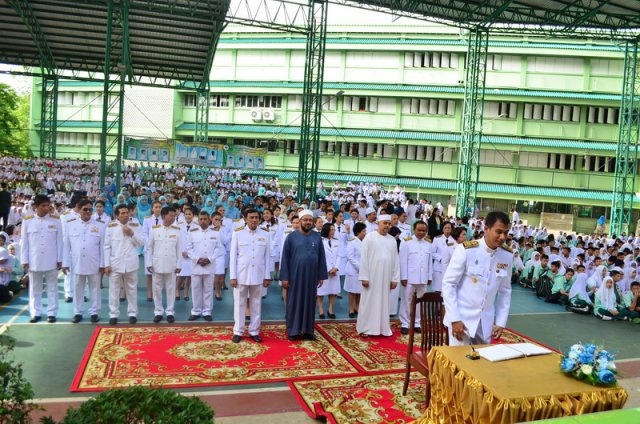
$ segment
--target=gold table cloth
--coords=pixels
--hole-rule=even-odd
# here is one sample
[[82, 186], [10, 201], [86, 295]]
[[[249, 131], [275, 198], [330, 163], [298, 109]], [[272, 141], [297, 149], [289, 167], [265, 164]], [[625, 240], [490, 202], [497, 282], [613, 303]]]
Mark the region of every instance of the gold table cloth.
[[429, 407], [415, 423], [424, 424], [459, 424], [463, 423], [504, 424], [583, 414], [623, 408], [628, 396], [624, 388], [593, 386], [561, 373], [559, 366], [561, 356], [556, 353], [497, 362], [491, 362], [485, 359], [471, 360], [465, 357], [472, 349], [468, 346], [441, 346], [432, 348], [427, 357], [430, 372], [431, 398]]

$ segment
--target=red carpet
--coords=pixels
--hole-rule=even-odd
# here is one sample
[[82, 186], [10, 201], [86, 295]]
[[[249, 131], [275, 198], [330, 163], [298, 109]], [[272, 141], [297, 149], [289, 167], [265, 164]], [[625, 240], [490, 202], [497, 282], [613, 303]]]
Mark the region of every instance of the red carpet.
[[97, 391], [135, 385], [147, 385], [180, 388], [191, 387], [274, 382], [316, 378], [339, 377], [360, 374], [322, 334], [317, 334], [317, 341], [288, 342], [284, 324], [268, 324], [262, 326], [263, 344], [256, 343], [246, 338], [239, 344], [231, 343], [232, 325], [176, 326], [97, 327], [70, 389], [75, 392], [84, 391]]
[[290, 382], [289, 385], [308, 415], [316, 419], [323, 417], [330, 423], [409, 423], [421, 416], [425, 405], [425, 378], [416, 373], [412, 377], [406, 397], [401, 395], [404, 379], [404, 374], [400, 373], [389, 374], [339, 378], [333, 379]]

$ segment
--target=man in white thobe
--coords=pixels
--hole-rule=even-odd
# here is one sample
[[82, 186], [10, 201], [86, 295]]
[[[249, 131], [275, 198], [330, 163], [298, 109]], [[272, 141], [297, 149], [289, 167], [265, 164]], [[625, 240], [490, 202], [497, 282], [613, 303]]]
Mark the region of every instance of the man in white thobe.
[[233, 343], [239, 343], [244, 332], [245, 315], [247, 299], [249, 299], [251, 314], [251, 321], [249, 327], [249, 335], [256, 342], [262, 342], [260, 335], [262, 287], [268, 287], [270, 283], [270, 243], [269, 230], [258, 228], [259, 214], [255, 209], [250, 209], [245, 212], [246, 226], [235, 229], [232, 236], [230, 258], [230, 283], [234, 290], [234, 334], [232, 339]]
[[365, 237], [362, 244], [359, 277], [363, 287], [361, 294], [356, 328], [358, 333], [363, 337], [380, 335], [387, 336], [392, 336], [389, 318], [389, 295], [391, 290], [396, 288], [400, 280], [400, 272], [398, 251], [396, 239], [388, 234], [391, 219], [390, 215], [379, 215], [378, 220], [378, 227], [375, 232], [369, 233]]

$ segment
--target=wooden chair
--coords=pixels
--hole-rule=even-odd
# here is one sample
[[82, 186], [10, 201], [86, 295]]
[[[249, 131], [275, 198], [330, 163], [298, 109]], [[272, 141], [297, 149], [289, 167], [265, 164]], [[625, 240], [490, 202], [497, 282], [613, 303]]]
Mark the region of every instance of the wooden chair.
[[419, 351], [414, 352], [414, 348], [415, 330], [413, 325], [410, 325], [405, 378], [403, 390], [403, 395], [406, 395], [409, 383], [412, 365], [419, 372], [427, 377], [425, 398], [427, 407], [429, 406], [430, 398], [430, 389], [429, 372], [427, 360], [427, 354], [432, 346], [448, 345], [448, 333], [447, 328], [443, 325], [443, 321], [445, 310], [442, 297], [438, 292], [429, 292], [418, 298], [415, 293], [411, 302], [410, 317], [410, 324], [415, 323], [416, 313], [418, 307], [420, 311], [420, 326], [422, 338]]

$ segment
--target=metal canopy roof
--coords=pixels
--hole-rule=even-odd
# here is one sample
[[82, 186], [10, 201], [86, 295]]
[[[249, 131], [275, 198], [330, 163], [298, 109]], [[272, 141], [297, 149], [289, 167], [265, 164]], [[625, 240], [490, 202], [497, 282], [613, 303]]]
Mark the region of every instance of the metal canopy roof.
[[[121, 24], [113, 26], [112, 43], [112, 66], [108, 73], [121, 73], [122, 38], [124, 22], [128, 22], [130, 56], [128, 73], [133, 79], [146, 78], [152, 80], [174, 81], [178, 80], [199, 81], [208, 79], [210, 49], [222, 30], [230, 0], [205, 1], [179, 0], [170, 1], [156, 0], [128, 0], [128, 19], [120, 19]], [[85, 72], [103, 75], [107, 40], [108, 0], [87, 0], [83, 1], [63, 0], [0, 0], [0, 62], [47, 69], [51, 71], [66, 70]], [[122, 8], [123, 1], [113, 0], [114, 8]], [[114, 12], [114, 21], [118, 20], [118, 14]]]
[[499, 30], [509, 29], [528, 32], [538, 32], [544, 30], [586, 33], [621, 32], [640, 29], [640, 1], [636, 0], [426, 0], [422, 1], [402, 0], [329, 0], [336, 3], [394, 13], [396, 15], [428, 19], [464, 27], [484, 26]]

